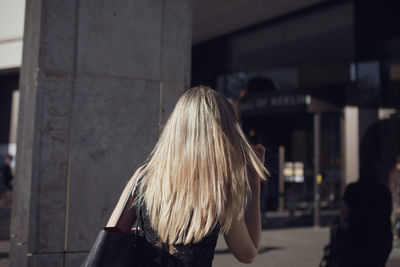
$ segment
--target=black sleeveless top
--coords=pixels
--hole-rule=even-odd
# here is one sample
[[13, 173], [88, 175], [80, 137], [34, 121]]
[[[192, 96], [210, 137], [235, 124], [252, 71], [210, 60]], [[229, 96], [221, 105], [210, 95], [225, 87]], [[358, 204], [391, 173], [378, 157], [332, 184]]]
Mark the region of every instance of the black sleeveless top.
[[[217, 227], [209, 234], [199, 242], [185, 245], [181, 244], [168, 245], [168, 244], [162, 242], [158, 236], [156, 231], [152, 229], [151, 222], [146, 210], [145, 203], [142, 202], [139, 210], [139, 226], [142, 230], [145, 241], [143, 255], [144, 266], [153, 267], [175, 267], [179, 266], [186, 267], [203, 267], [212, 266], [213, 258], [220, 227]], [[136, 189], [132, 197], [136, 198], [137, 194]]]

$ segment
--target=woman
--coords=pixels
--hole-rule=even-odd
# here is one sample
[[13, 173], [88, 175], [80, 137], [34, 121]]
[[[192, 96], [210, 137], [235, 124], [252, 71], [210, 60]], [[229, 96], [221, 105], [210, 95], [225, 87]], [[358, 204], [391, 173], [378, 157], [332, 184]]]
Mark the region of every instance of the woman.
[[[146, 164], [137, 170], [126, 187], [126, 192], [137, 179], [137, 185], [130, 200], [135, 205], [139, 205], [140, 211], [139, 222], [143, 222], [141, 229], [150, 244], [160, 250], [162, 255], [146, 251], [144, 256], [147, 266], [153, 265], [182, 266], [211, 266], [218, 234], [223, 233], [228, 247], [239, 261], [246, 263], [252, 262], [256, 256], [260, 245], [261, 229], [259, 200], [260, 196], [260, 178], [264, 180], [267, 172], [263, 164], [265, 150], [260, 144], [253, 149], [246, 140], [231, 104], [220, 94], [207, 87], [199, 86], [186, 91], [176, 105], [162, 132], [158, 141]], [[118, 208], [124, 203], [122, 196], [107, 226], [116, 225], [123, 232], [129, 231], [137, 216], [134, 208], [126, 208], [117, 223]], [[164, 255], [168, 253], [166, 261]]]

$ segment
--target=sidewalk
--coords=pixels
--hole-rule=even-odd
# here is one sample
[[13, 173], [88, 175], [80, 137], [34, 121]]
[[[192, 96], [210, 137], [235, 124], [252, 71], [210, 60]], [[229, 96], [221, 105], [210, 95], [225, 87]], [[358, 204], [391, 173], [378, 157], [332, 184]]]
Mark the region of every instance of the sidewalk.
[[[243, 266], [266, 267], [283, 267], [287, 266], [306, 267], [318, 267], [323, 255], [323, 248], [329, 241], [329, 227], [320, 228], [308, 227], [299, 228], [266, 230], [262, 232], [262, 243], [260, 252], [255, 261], [250, 265], [240, 264], [229, 251], [221, 235], [218, 241], [213, 267], [236, 267]], [[400, 248], [393, 249], [386, 266], [391, 267], [400, 266]]]
[[[243, 266], [266, 267], [283, 267], [287, 266], [306, 267], [317, 267], [323, 255], [322, 250], [329, 239], [329, 228], [298, 228], [296, 229], [270, 230], [262, 232], [262, 246], [259, 254], [254, 262], [250, 265], [241, 264], [234, 257], [227, 248], [222, 236], [221, 235], [218, 241], [213, 267], [238, 267]], [[9, 243], [5, 241], [0, 241], [0, 267], [9, 267], [8, 250]], [[400, 266], [400, 247], [392, 250], [389, 260], [386, 266], [391, 267]]]

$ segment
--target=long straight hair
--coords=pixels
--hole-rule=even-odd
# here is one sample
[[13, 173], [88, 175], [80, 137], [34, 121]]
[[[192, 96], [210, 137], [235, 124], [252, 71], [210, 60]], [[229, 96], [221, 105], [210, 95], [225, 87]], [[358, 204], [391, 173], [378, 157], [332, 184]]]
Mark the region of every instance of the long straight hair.
[[224, 233], [228, 231], [233, 223], [243, 218], [246, 205], [250, 190], [248, 178], [250, 172], [254, 172], [264, 180], [268, 172], [247, 141], [231, 104], [220, 94], [208, 87], [199, 86], [188, 90], [181, 96], [167, 122], [154, 149], [149, 157], [145, 166], [142, 171], [143, 177], [139, 187], [139, 195], [144, 201], [152, 226], [163, 242], [171, 244], [181, 243], [185, 244], [198, 242], [217, 227]]

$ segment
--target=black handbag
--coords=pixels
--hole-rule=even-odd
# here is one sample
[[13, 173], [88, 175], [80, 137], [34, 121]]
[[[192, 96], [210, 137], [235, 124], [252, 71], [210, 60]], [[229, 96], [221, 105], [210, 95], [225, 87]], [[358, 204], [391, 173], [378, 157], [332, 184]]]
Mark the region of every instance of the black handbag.
[[[136, 215], [135, 229], [133, 232], [127, 233], [112, 232], [105, 229], [102, 229], [98, 235], [88, 255], [80, 267], [139, 267], [143, 266], [142, 261], [142, 252], [145, 242], [146, 242], [142, 231], [138, 227], [143, 228], [139, 225], [140, 217], [140, 205], [137, 203], [136, 210]], [[122, 211], [125, 209], [126, 205], [138, 179], [136, 178], [130, 189], [123, 206]]]

